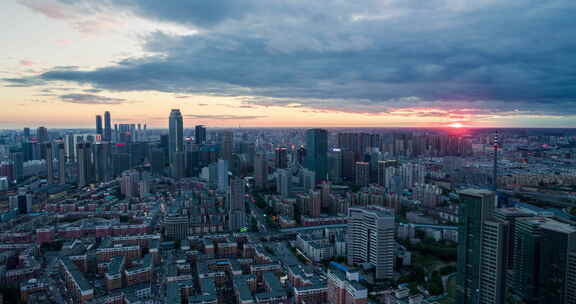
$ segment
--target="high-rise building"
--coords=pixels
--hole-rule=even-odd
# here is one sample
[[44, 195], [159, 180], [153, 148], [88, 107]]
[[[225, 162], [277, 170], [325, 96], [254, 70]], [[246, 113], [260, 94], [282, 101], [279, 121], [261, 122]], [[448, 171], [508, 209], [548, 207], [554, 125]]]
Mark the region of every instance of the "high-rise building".
[[355, 165], [355, 184], [359, 186], [366, 186], [369, 184], [370, 180], [370, 170], [369, 163], [365, 162], [356, 162]]
[[507, 232], [508, 223], [494, 217], [494, 212], [496, 200], [494, 192], [480, 189], [468, 189], [459, 192], [460, 199], [458, 241], [458, 266], [456, 295], [457, 303], [469, 304], [484, 303], [504, 303], [506, 258]]
[[516, 219], [515, 230], [513, 280], [513, 284], [510, 289], [514, 294], [522, 299], [526, 303], [554, 303], [565, 304], [576, 303], [576, 292], [573, 288], [575, 284], [571, 280], [576, 274], [572, 258], [576, 251], [576, 228], [571, 225], [557, 221], [551, 217], [535, 216]]
[[13, 167], [13, 174], [14, 180], [18, 181], [22, 179], [24, 175], [23, 165], [24, 161], [24, 157], [22, 152], [18, 151], [11, 151], [10, 154], [10, 162], [12, 163]]
[[228, 192], [229, 204], [229, 227], [231, 231], [237, 232], [243, 228], [247, 227], [247, 223], [245, 209], [245, 184], [242, 178], [235, 177], [231, 179], [229, 193]]
[[206, 144], [206, 130], [205, 126], [201, 125], [197, 125], [196, 127], [195, 125], [195, 143], [198, 145]]
[[292, 176], [289, 170], [285, 169], [278, 169], [280, 170], [276, 170], [276, 189], [277, 193], [279, 193], [281, 197], [286, 198], [288, 198], [290, 194], [291, 178]]
[[67, 180], [66, 177], [66, 154], [65, 143], [61, 142], [57, 144], [58, 150], [58, 163], [59, 167], [58, 171], [59, 183], [63, 185], [64, 183], [65, 185]]
[[266, 156], [264, 153], [257, 153], [255, 157], [254, 164], [254, 169], [255, 185], [256, 189], [261, 190], [266, 188], [266, 186], [268, 178], [268, 168]]
[[229, 183], [229, 165], [228, 161], [221, 159], [219, 159], [217, 163], [217, 169], [218, 187], [218, 191], [225, 193], [228, 191]]
[[30, 139], [31, 134], [30, 132], [30, 128], [26, 127], [23, 130], [23, 136], [25, 141]]
[[111, 120], [111, 116], [109, 111], [106, 111], [104, 114], [104, 133], [103, 140], [108, 142], [112, 141], [112, 131]]
[[310, 129], [306, 131], [306, 156], [305, 167], [315, 172], [316, 176], [315, 175], [316, 183], [326, 180], [328, 171], [328, 162], [327, 158], [328, 146], [328, 134], [326, 130], [320, 129]]
[[220, 137], [221, 145], [221, 158], [230, 162], [232, 158], [233, 148], [233, 132], [231, 131], [225, 131], [221, 133], [221, 139]]
[[375, 279], [389, 279], [393, 277], [394, 273], [395, 247], [395, 214], [394, 210], [372, 206], [370, 207], [350, 207], [348, 210], [348, 224], [346, 236], [348, 264], [355, 265], [366, 263], [370, 264], [375, 268]]
[[[178, 166], [177, 162], [176, 153], [184, 153], [183, 122], [183, 118], [180, 110], [176, 109], [172, 109], [169, 119], [169, 158], [170, 164], [172, 168], [172, 172], [178, 172], [175, 167]], [[184, 166], [184, 160], [180, 165]]]
[[102, 116], [100, 115], [96, 115], [96, 134], [103, 136], [103, 131]]
[[285, 147], [280, 147], [275, 149], [275, 168], [277, 169], [281, 169], [288, 168], [288, 151]]
[[87, 185], [93, 181], [93, 173], [92, 152], [91, 143], [81, 143], [77, 145], [78, 167], [78, 186], [83, 187]]
[[47, 142], [49, 139], [48, 131], [47, 128], [43, 127], [38, 127], [37, 130], [36, 134], [37, 140], [41, 143]]
[[107, 142], [104, 142], [93, 145], [93, 153], [94, 165], [95, 177], [96, 181], [101, 182], [107, 181], [111, 179], [112, 171], [112, 167], [111, 162], [112, 160], [111, 155], [112, 153], [111, 148], [111, 144]]
[[45, 144], [46, 154], [46, 160], [47, 176], [47, 180], [48, 184], [53, 184], [55, 183], [54, 174], [54, 156], [52, 144], [53, 143], [49, 142]]

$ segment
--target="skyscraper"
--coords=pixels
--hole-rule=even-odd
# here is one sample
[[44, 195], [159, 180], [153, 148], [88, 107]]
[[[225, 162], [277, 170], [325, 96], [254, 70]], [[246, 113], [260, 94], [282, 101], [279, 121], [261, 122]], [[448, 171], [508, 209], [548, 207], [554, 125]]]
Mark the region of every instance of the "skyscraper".
[[87, 185], [93, 181], [92, 176], [93, 169], [92, 160], [92, 149], [90, 143], [79, 143], [77, 146], [78, 168], [78, 186], [83, 187]]
[[48, 184], [53, 184], [55, 183], [54, 174], [54, 155], [53, 150], [52, 143], [49, 142], [45, 144], [46, 154], [46, 158], [47, 178]]
[[30, 138], [30, 128], [26, 127], [23, 130], [23, 136], [25, 141], [29, 140]]
[[65, 143], [61, 142], [57, 144], [58, 150], [58, 162], [59, 168], [58, 172], [59, 176], [59, 183], [63, 185], [64, 184], [66, 184], [66, 154]]
[[96, 134], [103, 136], [103, 132], [102, 117], [101, 115], [96, 115]]
[[205, 144], [206, 142], [206, 128], [202, 125], [199, 125], [195, 126], [195, 143], [198, 145]]
[[49, 137], [47, 128], [43, 127], [38, 127], [37, 130], [36, 135], [39, 142], [41, 143], [45, 142], [49, 140]]
[[228, 189], [229, 185], [229, 175], [228, 173], [229, 169], [229, 165], [228, 161], [221, 159], [219, 159], [217, 163], [217, 169], [218, 187], [218, 191], [225, 193], [230, 189]]
[[498, 304], [504, 302], [505, 278], [504, 274], [506, 259], [505, 250], [507, 242], [506, 236], [508, 223], [494, 217], [495, 201], [495, 195], [493, 191], [474, 189], [460, 191], [459, 225], [458, 236], [458, 266], [456, 296], [457, 303], [467, 304], [488, 303]]
[[254, 164], [254, 169], [255, 185], [256, 189], [260, 190], [265, 189], [268, 178], [268, 169], [266, 155], [262, 153], [257, 153], [255, 157]]
[[321, 181], [326, 180], [327, 176], [327, 165], [328, 135], [326, 130], [320, 129], [309, 129], [306, 133], [306, 156], [305, 167], [315, 172], [316, 176], [316, 183], [319, 183]]
[[348, 209], [348, 225], [346, 235], [348, 262], [349, 265], [368, 263], [372, 265], [375, 269], [375, 279], [388, 279], [393, 277], [394, 273], [395, 247], [395, 219], [394, 210], [377, 207], [352, 207]]
[[24, 177], [23, 170], [24, 157], [22, 152], [18, 151], [11, 151], [10, 154], [10, 160], [13, 166], [13, 172], [14, 180], [18, 181]]
[[245, 184], [242, 178], [235, 177], [231, 179], [229, 193], [228, 192], [229, 204], [229, 222], [230, 230], [236, 232], [243, 228], [247, 226], [246, 216], [245, 209]]
[[535, 216], [516, 219], [515, 230], [513, 280], [511, 290], [526, 303], [554, 303], [563, 304], [576, 303], [575, 281], [568, 279], [576, 277], [576, 270], [573, 258], [576, 253], [576, 227], [558, 221], [550, 217]]
[[276, 171], [276, 191], [280, 194], [282, 198], [288, 198], [290, 194], [291, 178], [291, 174], [289, 170], [285, 169], [279, 169], [277, 170]]
[[175, 172], [175, 166], [184, 165], [184, 162], [177, 164], [176, 153], [184, 153], [183, 122], [183, 118], [181, 113], [179, 109], [172, 109], [169, 118], [169, 160], [171, 167], [173, 167], [172, 171]]
[[104, 136], [103, 140], [108, 142], [112, 141], [112, 131], [111, 120], [111, 116], [109, 111], [106, 111], [104, 114]]
[[288, 167], [288, 151], [285, 147], [280, 147], [275, 149], [275, 168], [278, 169], [283, 169]]
[[232, 158], [233, 148], [233, 132], [231, 131], [225, 131], [221, 133], [221, 158], [230, 162]]

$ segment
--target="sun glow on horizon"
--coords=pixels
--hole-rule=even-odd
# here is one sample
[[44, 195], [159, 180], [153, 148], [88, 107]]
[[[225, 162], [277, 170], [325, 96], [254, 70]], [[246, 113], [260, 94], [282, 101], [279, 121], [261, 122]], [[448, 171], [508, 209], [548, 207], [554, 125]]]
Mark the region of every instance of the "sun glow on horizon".
[[458, 128], [456, 129], [461, 128], [465, 126], [461, 123], [460, 123], [456, 122], [458, 123], [454, 123], [447, 125], [452, 128]]

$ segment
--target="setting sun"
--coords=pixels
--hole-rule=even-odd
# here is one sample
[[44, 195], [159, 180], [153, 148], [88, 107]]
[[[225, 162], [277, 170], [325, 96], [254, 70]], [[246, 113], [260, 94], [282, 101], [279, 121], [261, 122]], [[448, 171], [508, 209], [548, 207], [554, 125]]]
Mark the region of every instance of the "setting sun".
[[463, 124], [461, 123], [453, 123], [449, 125], [450, 127], [455, 128], [462, 128], [463, 126]]

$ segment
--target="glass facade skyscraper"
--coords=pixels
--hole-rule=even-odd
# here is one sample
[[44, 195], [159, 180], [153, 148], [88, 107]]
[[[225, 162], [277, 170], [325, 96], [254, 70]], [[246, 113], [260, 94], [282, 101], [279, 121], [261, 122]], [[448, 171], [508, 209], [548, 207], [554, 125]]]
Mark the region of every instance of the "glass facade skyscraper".
[[327, 179], [328, 161], [327, 155], [328, 149], [328, 134], [326, 130], [322, 129], [309, 129], [306, 133], [306, 151], [305, 166], [306, 168], [315, 172], [316, 179], [316, 183]]

